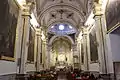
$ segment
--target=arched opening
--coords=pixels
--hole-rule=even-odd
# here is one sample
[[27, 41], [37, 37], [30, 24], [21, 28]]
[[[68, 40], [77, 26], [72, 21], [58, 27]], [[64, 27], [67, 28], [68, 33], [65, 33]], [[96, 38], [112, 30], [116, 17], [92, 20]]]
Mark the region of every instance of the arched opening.
[[51, 65], [49, 66], [55, 66], [57, 68], [63, 68], [69, 66], [73, 64], [73, 60], [72, 56], [73, 58], [72, 46], [74, 45], [75, 41], [75, 35], [77, 31], [75, 27], [72, 26], [67, 23], [57, 23], [53, 25], [48, 28], [48, 42], [50, 46], [51, 44], [50, 61], [51, 59], [50, 63]]
[[68, 24], [64, 23], [57, 23], [59, 24], [55, 24], [50, 27], [49, 26], [48, 33], [58, 35], [62, 35], [60, 36], [66, 35], [73, 34], [77, 32], [76, 28], [75, 28], [72, 26]]
[[51, 66], [56, 66], [56, 68], [60, 68], [68, 66], [72, 64], [72, 45], [69, 39], [65, 37], [58, 37], [54, 39], [52, 43], [51, 53], [50, 56], [50, 61], [51, 59], [50, 63], [51, 61]]

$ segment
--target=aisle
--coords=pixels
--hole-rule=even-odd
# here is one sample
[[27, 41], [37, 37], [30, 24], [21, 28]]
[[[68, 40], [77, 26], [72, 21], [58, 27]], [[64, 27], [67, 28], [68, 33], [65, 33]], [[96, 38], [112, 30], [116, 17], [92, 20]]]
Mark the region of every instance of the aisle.
[[58, 76], [57, 80], [67, 80], [66, 75], [65, 73], [61, 72], [58, 74]]

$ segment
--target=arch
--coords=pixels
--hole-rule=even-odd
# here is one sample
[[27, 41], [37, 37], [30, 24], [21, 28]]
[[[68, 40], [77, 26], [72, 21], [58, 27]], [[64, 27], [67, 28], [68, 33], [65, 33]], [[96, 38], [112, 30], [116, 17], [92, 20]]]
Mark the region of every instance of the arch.
[[70, 25], [75, 28], [76, 32], [78, 30], [75, 24], [71, 23], [70, 21], [64, 20], [60, 20], [56, 21], [56, 20], [52, 22], [48, 25], [47, 24], [48, 28], [47, 26], [47, 32], [48, 30], [51, 26], [52, 26], [56, 24], [65, 23]]
[[[80, 5], [81, 9], [83, 9], [83, 11], [85, 11], [84, 4], [80, 1], [82, 0], [76, 0], [76, 3], [79, 3], [76, 5]], [[44, 0], [43, 4], [41, 6], [43, 9], [46, 3], [47, 5], [47, 0]], [[56, 3], [53, 3], [49, 5], [54, 5]], [[86, 1], [88, 0], [84, 0]], [[69, 3], [69, 2], [68, 1], [68, 3]]]
[[[69, 4], [65, 4], [61, 3], [62, 4], [58, 3], [60, 4], [54, 4], [56, 5], [49, 6], [45, 9], [44, 9], [37, 13], [39, 14], [38, 19], [39, 17], [40, 21], [45, 14], [46, 13], [52, 9], [56, 8], [57, 7], [62, 7], [60, 6], [65, 7], [67, 7], [65, 8], [71, 9], [75, 11], [77, 12], [75, 13], [78, 13], [83, 20], [85, 20], [84, 16], [79, 8], [78, 8], [74, 6]], [[41, 13], [41, 11], [42, 11], [42, 12]]]
[[68, 41], [69, 39], [71, 43], [73, 46], [74, 42], [71, 37], [67, 36], [68, 35], [61, 36], [55, 35], [57, 36], [53, 36], [48, 43], [48, 45], [52, 45], [52, 44], [56, 38], [60, 37], [64, 37], [68, 39]]
[[49, 27], [51, 24], [58, 23], [67, 23], [73, 25], [75, 28], [76, 23], [77, 24], [75, 21], [68, 19], [56, 19], [54, 20], [49, 22], [47, 26]]

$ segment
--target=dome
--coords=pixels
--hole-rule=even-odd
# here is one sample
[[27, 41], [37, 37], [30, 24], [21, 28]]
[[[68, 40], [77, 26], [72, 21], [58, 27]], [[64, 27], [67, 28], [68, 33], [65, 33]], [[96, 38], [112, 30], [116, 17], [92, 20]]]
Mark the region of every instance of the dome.
[[56, 24], [50, 27], [48, 32], [53, 34], [60, 35], [66, 35], [76, 33], [76, 29], [70, 25], [68, 24], [64, 24], [60, 23], [62, 24]]

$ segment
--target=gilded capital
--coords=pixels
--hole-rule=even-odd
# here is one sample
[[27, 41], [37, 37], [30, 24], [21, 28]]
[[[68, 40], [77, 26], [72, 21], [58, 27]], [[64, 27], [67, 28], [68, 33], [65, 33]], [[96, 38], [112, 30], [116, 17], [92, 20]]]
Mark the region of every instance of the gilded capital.
[[41, 27], [40, 29], [36, 29], [36, 35], [41, 36], [42, 36], [41, 33]]
[[102, 4], [98, 2], [94, 2], [94, 7], [93, 12], [95, 15], [96, 16], [101, 16], [103, 13]]
[[30, 16], [30, 9], [32, 5], [32, 3], [28, 3], [23, 5], [24, 6], [22, 10], [22, 15], [25, 16]]

